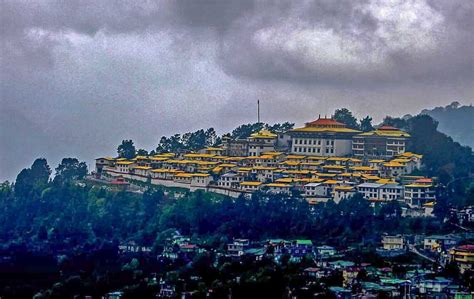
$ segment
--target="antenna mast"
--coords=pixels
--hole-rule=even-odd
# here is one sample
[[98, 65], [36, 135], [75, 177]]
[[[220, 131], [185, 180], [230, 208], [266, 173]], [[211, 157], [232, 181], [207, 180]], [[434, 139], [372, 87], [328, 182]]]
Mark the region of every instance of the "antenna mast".
[[258, 123], [260, 123], [260, 102], [261, 101], [257, 100], [257, 111]]

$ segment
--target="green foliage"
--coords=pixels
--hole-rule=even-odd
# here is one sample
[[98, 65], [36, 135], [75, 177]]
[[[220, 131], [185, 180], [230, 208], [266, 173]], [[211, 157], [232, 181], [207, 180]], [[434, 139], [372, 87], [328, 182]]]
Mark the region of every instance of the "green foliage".
[[140, 156], [148, 156], [149, 154], [147, 150], [143, 149], [139, 149], [137, 152], [137, 155]]
[[87, 165], [85, 162], [79, 162], [77, 158], [63, 158], [61, 162], [55, 170], [56, 172], [55, 176], [54, 181], [61, 183], [68, 182], [72, 180], [78, 180], [82, 179], [86, 176], [88, 172]]
[[34, 162], [30, 168], [26, 168], [21, 171], [18, 175], [15, 182], [14, 188], [16, 196], [23, 197], [27, 197], [32, 195], [32, 192], [40, 192], [48, 182], [51, 174], [51, 170], [45, 158], [37, 158]]
[[346, 108], [342, 108], [340, 109], [336, 109], [334, 116], [335, 120], [345, 124], [348, 127], [354, 129], [359, 129], [359, 124], [358, 126], [357, 120], [353, 115], [351, 111], [350, 111]]
[[408, 131], [412, 137], [412, 141], [407, 150], [423, 155], [423, 162], [428, 175], [436, 176], [445, 171], [452, 178], [467, 176], [473, 168], [474, 163], [472, 153], [472, 149], [468, 147], [462, 146], [458, 143], [453, 141], [451, 137], [437, 131], [438, 122], [437, 122], [427, 115], [418, 115], [408, 120], [407, 125]]
[[219, 140], [214, 128], [210, 128], [206, 130], [201, 129], [194, 132], [189, 132], [182, 135], [176, 134], [170, 137], [163, 136], [160, 140], [159, 144], [156, 149], [156, 152], [178, 152], [184, 150], [196, 151], [205, 147], [217, 145], [216, 144]]
[[132, 140], [123, 140], [121, 144], [118, 146], [117, 150], [118, 156], [122, 158], [131, 159], [135, 157], [136, 155], [136, 149]]
[[383, 121], [383, 125], [386, 125], [395, 127], [401, 129], [406, 129], [407, 127], [407, 122], [405, 119], [387, 116], [386, 116]]
[[374, 127], [372, 125], [372, 117], [368, 116], [366, 116], [366, 117], [360, 120], [360, 130], [364, 132], [368, 132], [374, 130]]

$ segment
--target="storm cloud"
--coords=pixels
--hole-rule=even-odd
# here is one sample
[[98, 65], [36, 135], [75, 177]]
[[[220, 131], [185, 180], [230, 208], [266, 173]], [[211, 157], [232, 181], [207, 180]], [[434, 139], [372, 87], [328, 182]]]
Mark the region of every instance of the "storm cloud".
[[472, 105], [474, 92], [474, 10], [472, 1], [417, 0], [263, 1], [180, 0], [176, 1], [6, 1], [0, 3], [1, 40], [0, 179], [10, 179], [37, 156], [47, 157], [53, 165], [63, 156], [75, 156], [90, 161], [96, 156], [111, 154], [122, 139], [131, 138], [141, 147], [153, 149], [162, 135], [182, 132], [213, 126], [221, 133], [241, 123], [255, 121], [255, 101], [261, 99], [263, 120], [270, 122], [289, 120], [300, 124], [320, 114], [329, 114], [337, 107], [348, 107], [359, 117], [369, 114], [379, 121], [385, 115], [402, 115], [455, 100]]

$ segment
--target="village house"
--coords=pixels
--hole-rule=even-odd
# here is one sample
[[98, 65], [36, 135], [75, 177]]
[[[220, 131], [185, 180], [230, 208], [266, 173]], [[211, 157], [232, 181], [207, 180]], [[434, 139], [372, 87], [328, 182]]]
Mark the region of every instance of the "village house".
[[398, 250], [405, 249], [407, 245], [406, 238], [402, 235], [386, 235], [382, 237], [383, 250]]

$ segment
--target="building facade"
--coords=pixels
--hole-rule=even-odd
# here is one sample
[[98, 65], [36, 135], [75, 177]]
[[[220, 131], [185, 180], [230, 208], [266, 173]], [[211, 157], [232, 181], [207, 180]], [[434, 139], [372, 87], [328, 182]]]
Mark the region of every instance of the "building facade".
[[306, 123], [305, 127], [293, 129], [294, 130], [289, 131], [291, 138], [291, 153], [296, 154], [310, 156], [345, 156], [351, 154], [352, 150], [352, 139], [354, 135], [360, 133], [360, 131], [348, 128], [342, 123], [336, 121], [330, 118], [319, 118], [312, 122]]
[[352, 150], [354, 156], [357, 157], [372, 159], [390, 159], [405, 152], [407, 143], [410, 137], [410, 135], [406, 132], [393, 127], [384, 125], [375, 130], [359, 134], [353, 137]]

